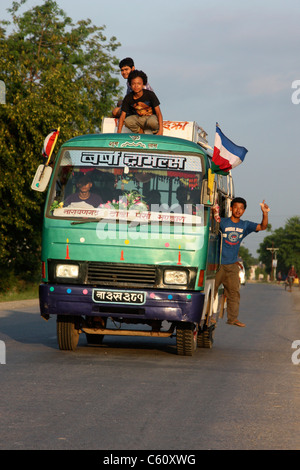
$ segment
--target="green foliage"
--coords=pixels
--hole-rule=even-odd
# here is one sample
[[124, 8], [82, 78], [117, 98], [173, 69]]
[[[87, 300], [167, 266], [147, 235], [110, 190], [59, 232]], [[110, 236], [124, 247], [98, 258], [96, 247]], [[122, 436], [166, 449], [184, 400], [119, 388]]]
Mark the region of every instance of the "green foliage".
[[261, 243], [258, 251], [260, 260], [266, 265], [266, 271], [270, 274], [271, 270], [272, 254], [267, 248], [280, 248], [277, 252], [277, 272], [280, 271], [286, 275], [291, 265], [294, 265], [297, 273], [300, 273], [300, 216], [294, 216], [287, 220], [285, 227], [277, 229], [270, 235], [264, 238], [263, 244]]
[[43, 204], [45, 195], [33, 192], [30, 188], [36, 169], [43, 160], [41, 152], [44, 139], [52, 129], [60, 126], [61, 130], [56, 150], [61, 142], [80, 134], [99, 132], [102, 118], [110, 112], [116, 99], [120, 92], [118, 79], [113, 77], [117, 70], [118, 60], [112, 54], [119, 46], [114, 36], [108, 42], [104, 34], [105, 27], [94, 27], [89, 20], [83, 20], [74, 25], [69, 17], [60, 9], [55, 1], [48, 0], [18, 16], [18, 10], [25, 0], [13, 2], [10, 11], [14, 29], [10, 34], [6, 34], [7, 23], [0, 23], [0, 80], [4, 80], [6, 87], [6, 105], [0, 105], [0, 195], [2, 204], [0, 210], [0, 263], [17, 273], [29, 272], [36, 266], [40, 257], [40, 240]]
[[268, 277], [266, 270], [264, 265], [260, 266], [258, 266], [255, 270], [255, 280], [258, 281], [262, 281], [266, 282]]

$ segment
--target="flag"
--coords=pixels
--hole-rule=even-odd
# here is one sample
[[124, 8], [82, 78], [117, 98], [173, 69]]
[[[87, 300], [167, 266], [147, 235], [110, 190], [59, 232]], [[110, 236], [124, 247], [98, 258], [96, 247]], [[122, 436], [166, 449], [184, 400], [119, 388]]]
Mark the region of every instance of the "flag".
[[224, 135], [218, 125], [216, 127], [216, 132], [214, 148], [212, 160], [212, 164], [211, 168], [214, 173], [222, 174], [227, 175], [229, 171], [237, 166], [242, 163], [248, 150], [244, 147], [239, 146], [235, 144]]
[[42, 152], [43, 157], [47, 158], [49, 162], [50, 159], [55, 145], [59, 134], [60, 128], [59, 128], [51, 131], [45, 139], [44, 142]]

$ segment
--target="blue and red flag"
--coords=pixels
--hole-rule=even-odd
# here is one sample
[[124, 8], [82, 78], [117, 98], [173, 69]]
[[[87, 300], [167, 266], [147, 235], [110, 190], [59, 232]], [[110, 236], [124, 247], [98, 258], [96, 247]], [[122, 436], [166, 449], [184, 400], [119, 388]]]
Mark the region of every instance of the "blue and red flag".
[[244, 147], [242, 147], [235, 144], [223, 134], [221, 130], [217, 124], [216, 128], [216, 132], [214, 148], [212, 160], [212, 164], [211, 169], [213, 173], [226, 175], [229, 171], [237, 166], [243, 162], [246, 154], [249, 151]]

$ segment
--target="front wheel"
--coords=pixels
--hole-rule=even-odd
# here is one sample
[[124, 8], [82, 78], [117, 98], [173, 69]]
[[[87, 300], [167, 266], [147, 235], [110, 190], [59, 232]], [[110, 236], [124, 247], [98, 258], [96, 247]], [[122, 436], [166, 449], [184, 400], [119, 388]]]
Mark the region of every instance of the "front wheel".
[[79, 330], [75, 326], [75, 318], [71, 316], [64, 316], [62, 315], [57, 317], [57, 337], [58, 341], [59, 349], [66, 350], [75, 351], [79, 340]]
[[182, 322], [177, 325], [176, 332], [176, 338], [177, 354], [185, 356], [192, 356], [197, 348], [197, 329], [194, 323], [186, 322]]

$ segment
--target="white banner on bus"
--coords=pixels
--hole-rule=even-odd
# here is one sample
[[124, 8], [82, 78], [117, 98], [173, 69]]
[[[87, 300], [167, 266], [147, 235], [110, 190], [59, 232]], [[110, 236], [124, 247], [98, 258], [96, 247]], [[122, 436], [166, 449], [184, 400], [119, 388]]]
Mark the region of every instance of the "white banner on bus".
[[201, 161], [199, 157], [184, 155], [177, 155], [155, 154], [135, 152], [126, 151], [124, 152], [117, 151], [73, 150], [68, 150], [64, 152], [61, 166], [71, 165], [76, 166], [107, 167], [124, 167], [142, 169], [177, 171], [191, 171], [202, 172]]
[[[159, 222], [169, 224], [171, 223], [183, 225], [201, 225], [203, 221], [203, 205], [197, 204], [197, 210], [196, 214], [175, 212], [171, 213], [155, 212], [151, 212], [146, 210], [140, 211], [135, 209], [125, 210], [110, 208], [81, 208], [69, 206], [65, 208], [59, 208], [54, 210], [53, 215], [57, 217], [67, 218], [70, 217], [86, 218], [87, 220], [94, 219], [101, 219], [125, 221], [147, 224], [153, 222]], [[186, 205], [188, 210], [188, 205]]]

